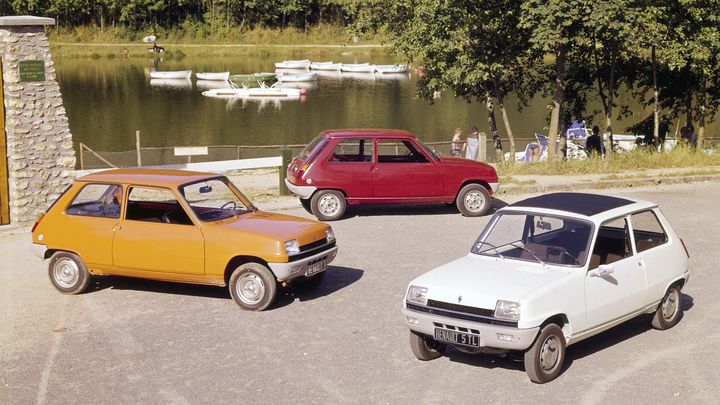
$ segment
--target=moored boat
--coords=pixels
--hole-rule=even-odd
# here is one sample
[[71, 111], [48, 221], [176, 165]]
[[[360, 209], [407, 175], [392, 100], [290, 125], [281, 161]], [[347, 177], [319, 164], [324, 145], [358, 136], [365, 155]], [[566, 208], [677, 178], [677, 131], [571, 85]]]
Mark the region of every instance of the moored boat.
[[308, 69], [310, 65], [310, 60], [305, 59], [303, 60], [287, 60], [280, 62], [275, 63], [275, 67], [278, 69]]
[[407, 73], [409, 70], [407, 65], [376, 65], [374, 70], [378, 73], [383, 74], [396, 74]]
[[190, 79], [192, 72], [191, 70], [185, 70], [181, 71], [153, 71], [149, 72], [150, 78], [153, 79]]
[[364, 73], [373, 73], [375, 70], [375, 65], [371, 65], [367, 63], [360, 64], [342, 64], [340, 68], [341, 72]]
[[309, 67], [313, 70], [332, 71], [339, 71], [342, 64], [340, 63], [335, 63], [331, 61], [326, 61], [328, 62], [311, 62]]
[[195, 74], [198, 80], [221, 81], [228, 81], [230, 74], [229, 72], [199, 72]]
[[230, 76], [229, 79], [234, 85], [242, 87], [244, 86], [251, 87], [260, 87], [261, 83], [274, 82], [277, 78], [276, 73], [268, 72], [257, 72], [259, 73], [245, 74], [235, 74]]
[[297, 74], [285, 73], [278, 73], [277, 76], [279, 82], [308, 82], [317, 80], [317, 73], [301, 73]]

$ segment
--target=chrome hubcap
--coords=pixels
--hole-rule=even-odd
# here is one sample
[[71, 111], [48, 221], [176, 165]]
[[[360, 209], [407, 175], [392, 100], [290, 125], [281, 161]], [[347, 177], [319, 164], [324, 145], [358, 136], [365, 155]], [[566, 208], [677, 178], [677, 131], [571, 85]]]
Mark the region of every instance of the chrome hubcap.
[[679, 294], [676, 289], [672, 289], [666, 296], [662, 303], [661, 307], [663, 319], [667, 321], [671, 321], [677, 312], [679, 301]]
[[476, 191], [471, 191], [465, 195], [464, 202], [466, 209], [472, 212], [479, 212], [485, 203], [485, 199], [484, 195], [480, 192]]
[[320, 212], [324, 215], [330, 217], [337, 215], [339, 211], [341, 206], [341, 201], [336, 195], [328, 194], [321, 197], [318, 204]]
[[53, 270], [53, 277], [57, 284], [63, 288], [71, 288], [75, 286], [79, 279], [80, 275], [79, 269], [73, 260], [66, 258], [60, 258], [55, 264]]
[[542, 346], [540, 353], [540, 362], [542, 370], [547, 371], [551, 371], [557, 364], [560, 355], [559, 350], [559, 342], [557, 336], [549, 336], [545, 341]]
[[261, 301], [265, 294], [265, 286], [262, 279], [256, 274], [252, 273], [249, 273], [241, 276], [236, 285], [236, 291], [238, 296], [243, 303], [250, 305], [255, 305]]

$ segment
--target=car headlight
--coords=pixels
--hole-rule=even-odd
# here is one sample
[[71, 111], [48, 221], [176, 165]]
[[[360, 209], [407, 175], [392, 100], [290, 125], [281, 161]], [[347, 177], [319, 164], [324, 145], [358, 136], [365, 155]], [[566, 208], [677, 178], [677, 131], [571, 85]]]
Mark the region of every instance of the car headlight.
[[331, 227], [329, 227], [325, 229], [325, 231], [328, 244], [329, 243], [333, 242], [336, 239], [333, 231]]
[[520, 312], [520, 304], [516, 302], [502, 300], [498, 300], [495, 307], [494, 317], [501, 319], [504, 319], [516, 321], [519, 320]]
[[300, 253], [300, 249], [297, 240], [293, 239], [294, 240], [289, 240], [284, 242], [285, 251], [288, 255], [292, 255]]
[[427, 294], [428, 288], [411, 285], [408, 290], [406, 297], [407, 301], [418, 304], [423, 305], [427, 305]]

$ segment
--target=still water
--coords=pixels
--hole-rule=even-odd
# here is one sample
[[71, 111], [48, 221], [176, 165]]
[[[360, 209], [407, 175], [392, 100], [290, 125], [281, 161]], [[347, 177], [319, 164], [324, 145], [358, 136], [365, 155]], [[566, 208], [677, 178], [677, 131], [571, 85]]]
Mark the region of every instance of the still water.
[[[194, 79], [179, 86], [151, 83], [145, 72], [154, 65], [154, 59], [122, 58], [79, 59], [69, 58], [56, 60], [57, 74], [75, 143], [82, 142], [97, 151], [108, 152], [130, 151], [135, 149], [135, 130], [141, 130], [143, 147], [230, 145], [274, 145], [306, 143], [322, 130], [336, 128], [393, 128], [409, 130], [425, 141], [450, 141], [454, 128], [461, 127], [466, 135], [473, 125], [489, 133], [484, 103], [470, 103], [446, 93], [432, 103], [415, 97], [417, 75], [383, 77], [369, 75], [353, 76], [346, 74], [320, 77], [304, 101], [288, 100], [272, 102], [218, 100], [201, 96], [203, 89]], [[276, 57], [186, 57], [180, 60], [166, 60], [159, 63], [158, 70], [192, 70], [196, 72], [229, 71], [234, 74], [274, 70]], [[511, 96], [508, 102], [510, 120], [516, 137], [528, 139], [536, 132], [546, 133], [548, 98], [537, 97], [526, 109], [518, 111]], [[361, 52], [334, 58], [336, 62], [353, 63], [392, 64], [391, 58], [363, 56]], [[630, 118], [615, 124], [619, 131], [639, 120], [641, 108], [636, 106], [638, 118]], [[509, 149], [505, 134], [501, 131], [505, 151]], [[527, 142], [519, 142], [518, 149], [522, 150]], [[707, 135], [712, 135], [716, 128], [710, 127]], [[264, 152], [270, 156], [278, 153]]]

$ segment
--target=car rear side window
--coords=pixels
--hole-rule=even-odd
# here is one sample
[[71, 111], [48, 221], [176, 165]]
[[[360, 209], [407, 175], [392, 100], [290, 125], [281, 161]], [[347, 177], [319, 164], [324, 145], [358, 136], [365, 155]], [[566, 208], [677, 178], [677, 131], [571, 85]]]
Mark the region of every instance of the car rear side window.
[[113, 218], [120, 218], [122, 195], [122, 188], [120, 185], [104, 184], [88, 184], [81, 189], [67, 208], [66, 213], [70, 215], [90, 216], [94, 217]]
[[362, 139], [344, 139], [339, 141], [330, 155], [328, 159], [329, 162], [351, 162], [355, 163], [360, 162], [372, 162], [373, 158], [373, 144], [372, 139], [360, 138]]
[[300, 153], [298, 156], [298, 159], [305, 161], [316, 154], [321, 149], [325, 139], [324, 135], [319, 135], [311, 141]]
[[167, 189], [143, 187], [131, 187], [128, 196], [128, 200], [125, 218], [128, 220], [165, 223], [171, 224], [192, 225], [192, 222], [176, 198], [172, 191]]
[[427, 163], [428, 161], [424, 154], [418, 150], [412, 142], [407, 140], [394, 140], [384, 139], [378, 141], [378, 163]]
[[644, 211], [632, 215], [631, 219], [633, 230], [633, 234], [637, 251], [640, 252], [656, 247], [668, 242], [668, 237], [657, 217], [652, 211]]

